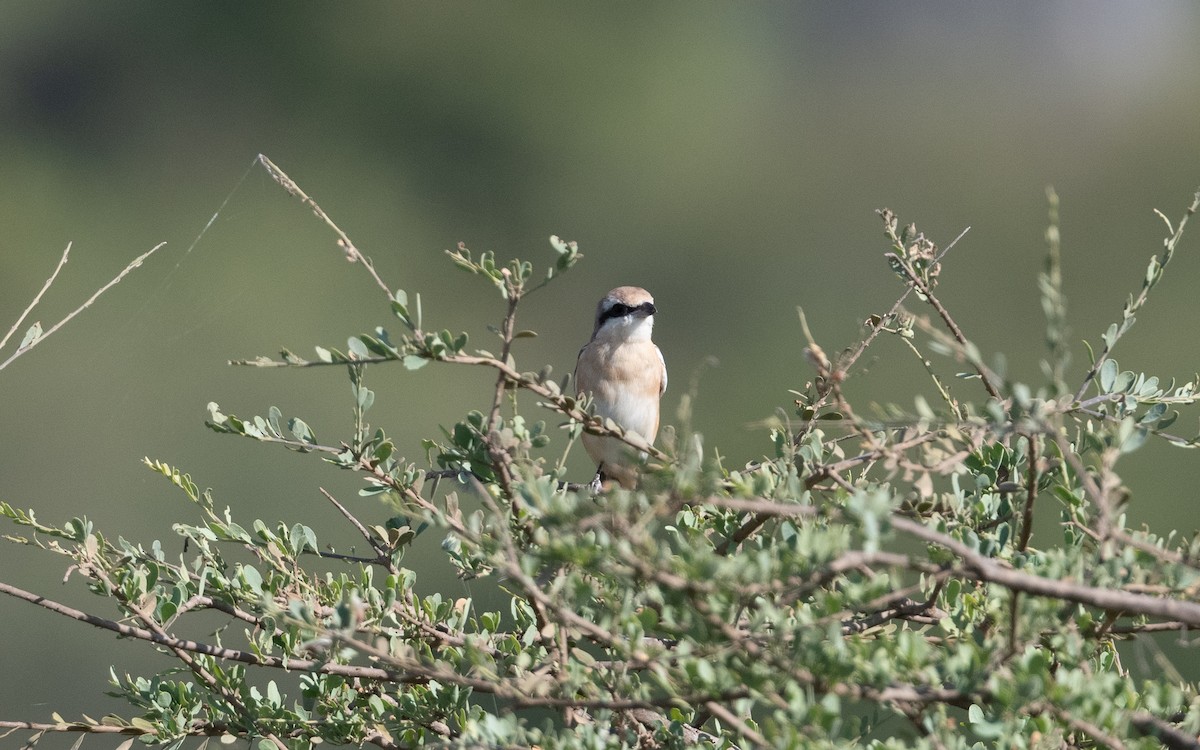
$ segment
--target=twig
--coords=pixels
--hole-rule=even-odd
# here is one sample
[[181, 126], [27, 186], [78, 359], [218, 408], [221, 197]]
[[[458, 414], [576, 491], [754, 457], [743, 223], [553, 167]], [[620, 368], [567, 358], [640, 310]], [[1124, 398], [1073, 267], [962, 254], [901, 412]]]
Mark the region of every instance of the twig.
[[[1110, 499], [1109, 482], [1099, 481], [1091, 474], [1081, 458], [1068, 444], [1064, 444], [1066, 439], [1061, 430], [1048, 430], [1047, 433], [1059, 449], [1059, 454], [1075, 473], [1086, 494], [1090, 496], [1099, 512], [1099, 519], [1097, 531], [1101, 542], [1107, 542], [1113, 534], [1113, 520], [1116, 512]], [[1117, 450], [1110, 448], [1105, 450], [1109, 455], [1103, 459], [1110, 464], [1115, 460]], [[1102, 479], [1113, 475], [1111, 465], [1101, 475]]]
[[1026, 498], [1017, 550], [1023, 552], [1027, 550], [1032, 533], [1034, 508], [1039, 480], [1038, 465], [1040, 458], [1040, 439], [1037, 433], [1030, 432], [1025, 435], [1028, 446], [1027, 460], [1028, 464]]
[[1046, 704], [1040, 707], [1031, 707], [1032, 711], [1040, 708], [1049, 712], [1077, 732], [1083, 733], [1102, 746], [1115, 750], [1126, 750], [1127, 746], [1117, 737], [1106, 732], [1095, 724], [1073, 716], [1065, 710], [1052, 704]]
[[1171, 750], [1200, 750], [1200, 743], [1194, 735], [1186, 732], [1147, 712], [1134, 713], [1130, 720], [1133, 725], [1146, 736], [1153, 737], [1162, 742], [1165, 747]]
[[[933, 294], [931, 286], [915, 270], [906, 255], [904, 239], [896, 233], [896, 216], [886, 209], [879, 212], [885, 222], [885, 232], [891, 240], [896, 251], [885, 254], [894, 267], [902, 271], [910, 288], [916, 290], [935, 310], [960, 347], [966, 348], [968, 341], [964, 334], [937, 297]], [[989, 395], [998, 400], [1002, 400], [1000, 393], [992, 382], [987, 369], [971, 361]], [[936, 266], [944, 252], [932, 258], [931, 266]], [[930, 243], [922, 237], [918, 237], [918, 243]]]
[[[435, 362], [491, 367], [501, 372], [508, 383], [531, 392], [545, 400], [541, 405], [556, 411], [571, 420], [581, 423], [586, 431], [596, 435], [613, 438], [659, 461], [666, 461], [669, 457], [636, 433], [607, 427], [603, 420], [578, 408], [576, 400], [563, 394], [557, 387], [552, 389], [533, 374], [522, 374], [508, 364], [493, 357], [462, 354], [453, 354], [430, 359]], [[228, 364], [265, 368], [346, 366], [346, 361], [289, 361], [261, 358], [253, 360], [232, 360]], [[340, 453], [343, 448], [322, 448], [306, 443], [281, 439], [250, 436], [261, 441], [282, 443], [311, 450], [329, 450]], [[356, 358], [353, 362], [357, 364], [395, 363], [401, 359], [396, 356], [373, 356]]]
[[382, 565], [392, 574], [400, 573], [392, 560], [391, 551], [382, 545], [353, 514], [330, 493], [324, 488], [320, 486], [319, 491], [352, 525], [375, 551], [377, 555], [376, 562]]
[[1166, 223], [1170, 236], [1163, 240], [1163, 250], [1161, 254], [1152, 258], [1151, 267], [1154, 271], [1153, 275], [1148, 275], [1137, 298], [1128, 301], [1123, 309], [1122, 325], [1117, 328], [1115, 337], [1110, 341], [1106, 341], [1104, 349], [1085, 375], [1073, 398], [1074, 402], [1081, 400], [1089, 385], [1096, 378], [1104, 364], [1110, 357], [1113, 347], [1135, 312], [1145, 304], [1150, 290], [1156, 285], [1163, 271], [1172, 258], [1189, 218], [1200, 208], [1200, 191], [1196, 191], [1192, 202], [1185, 211], [1177, 226], [1172, 227], [1171, 223], [1160, 211], [1154, 211]]
[[[882, 325], [874, 325], [869, 332], [849, 355], [839, 358], [834, 375], [843, 379], [853, 366], [883, 330]], [[913, 290], [913, 286], [908, 286], [886, 314], [880, 317], [880, 322], [894, 317]], [[937, 257], [938, 261], [943, 257], [970, 231], [970, 227], [966, 227]], [[819, 399], [814, 409], [823, 404], [823, 399]]]
[[1196, 629], [1193, 627], [1181, 622], [1159, 622], [1155, 623], [1117, 625], [1110, 627], [1107, 631], [1113, 634], [1124, 635], [1148, 633], [1184, 631], [1190, 631]]
[[361, 263], [377, 284], [384, 292], [390, 301], [394, 300], [393, 292], [377, 273], [371, 260], [361, 253], [345, 233], [332, 220], [320, 206], [309, 196], [282, 170], [263, 154], [258, 154], [258, 160], [274, 180], [290, 194], [297, 198], [338, 235], [338, 247], [345, 253], [348, 260]]
[[733, 728], [746, 738], [760, 747], [767, 748], [770, 744], [763, 735], [753, 729], [740, 718], [735, 715], [723, 705], [715, 701], [708, 701], [703, 705], [712, 715]]
[[[210, 692], [224, 701], [230, 711], [249, 727], [256, 727], [258, 722], [241, 695], [227, 686], [222, 684], [217, 678], [190, 650], [168, 645], [167, 647]], [[114, 597], [147, 626], [149, 630], [161, 639], [171, 638], [166, 631], [154, 618], [151, 612], [145, 607], [128, 599], [109, 577], [104, 569], [90, 562], [85, 565], [90, 577], [102, 583]], [[267, 731], [262, 736], [269, 741], [279, 750], [287, 750], [287, 746], [273, 732]]]
[[[94, 293], [82, 304], [23, 348], [20, 348], [0, 364], [1, 371], [18, 357], [27, 352], [50, 336], [83, 311], [89, 307], [105, 292], [118, 283], [167, 243], [163, 242], [158, 244], [129, 263], [120, 273]], [[35, 304], [58, 272], [57, 267], [54, 273], [38, 295], [33, 304]], [[58, 268], [65, 262], [66, 251]]]
[[[938, 438], [938, 432], [927, 432], [891, 446], [878, 446], [864, 453], [830, 464], [825, 464], [814, 467], [804, 481], [805, 489], [813, 489], [823, 481], [835, 477], [841, 472], [870, 461], [884, 457], [889, 451], [898, 453]], [[752, 503], [741, 508], [753, 514], [729, 537], [716, 546], [716, 553], [723, 555], [728, 554], [739, 546], [764, 524], [773, 513], [773, 505], [767, 500], [765, 505]], [[721, 503], [732, 508], [740, 501], [730, 498], [710, 499], [710, 502]], [[781, 506], [800, 508], [809, 506]]]
[[[1159, 617], [1200, 628], [1200, 602], [1165, 598], [1078, 584], [1064, 580], [1052, 580], [1003, 566], [944, 533], [932, 529], [918, 522], [893, 514], [889, 522], [895, 529], [927, 542], [947, 548], [964, 562], [971, 576], [979, 580], [998, 584], [1012, 590], [1126, 613]], [[796, 517], [813, 515], [816, 511], [810, 506], [763, 502], [755, 502], [755, 512], [760, 516]]]
[[172, 649], [180, 649], [216, 658], [259, 666], [336, 675], [353, 678], [406, 682], [424, 682], [404, 674], [380, 668], [337, 664], [332, 662], [290, 658], [286, 659], [231, 649], [155, 633], [151, 630], [106, 619], [62, 604], [43, 596], [26, 591], [0, 581], [0, 593], [28, 602], [65, 617], [116, 633], [121, 636], [146, 641]]
[[1186, 623], [1194, 627], [1200, 627], [1200, 603], [1120, 591], [1078, 584], [1064, 580], [1054, 580], [1004, 567], [995, 561], [980, 554], [946, 534], [936, 531], [916, 522], [893, 515], [891, 522], [896, 529], [925, 541], [947, 548], [964, 562], [971, 573], [980, 580], [998, 584], [1015, 591], [1132, 614], [1148, 615]]
[[[122, 735], [140, 736], [156, 734], [151, 727], [113, 725], [109, 724], [92, 724], [81, 722], [48, 723], [0, 720], [0, 729], [14, 730], [27, 730], [42, 733], [54, 732], [65, 733], [79, 733], [105, 735]], [[228, 727], [215, 724], [192, 726], [185, 732], [189, 736], [221, 736], [228, 733]]]
[[67, 261], [72, 243], [68, 243], [60, 259], [53, 272], [44, 283], [44, 285], [31, 302], [18, 318], [5, 336], [0, 342], [0, 350], [2, 350], [16, 331], [20, 328], [23, 322], [29, 314], [39, 303], [44, 294], [48, 290]]

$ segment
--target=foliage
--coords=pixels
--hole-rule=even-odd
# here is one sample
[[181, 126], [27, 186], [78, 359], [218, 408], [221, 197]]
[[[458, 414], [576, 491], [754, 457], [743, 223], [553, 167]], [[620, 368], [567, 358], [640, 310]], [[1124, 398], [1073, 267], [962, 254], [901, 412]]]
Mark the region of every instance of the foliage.
[[[83, 518], [56, 527], [5, 503], [0, 512], [30, 535], [6, 538], [65, 556], [93, 593], [116, 604], [119, 620], [87, 614], [0, 581], [0, 591], [160, 649], [173, 663], [149, 678], [112, 671], [113, 692], [128, 701], [132, 717], [0, 723], [37, 737], [46, 732], [111, 733], [177, 747], [194, 737], [245, 738], [262, 747], [303, 747], [315, 742], [385, 747], [970, 747], [1198, 747], [1200, 701], [1194, 679], [1139, 673], [1122, 660], [1122, 642], [1200, 627], [1200, 539], [1128, 527], [1122, 507], [1130, 493], [1113, 470], [1121, 457], [1152, 439], [1192, 448], [1200, 439], [1169, 432], [1178, 412], [1199, 400], [1196, 380], [1179, 383], [1121, 369], [1111, 354], [1170, 261], [1200, 192], [1152, 259], [1140, 295], [1130, 298], [1075, 390], [1068, 387], [1065, 308], [1053, 211], [1047, 267], [1039, 279], [1048, 324], [1045, 386], [1012, 382], [985, 362], [935, 294], [945, 250], [885, 209], [886, 259], [906, 289], [889, 311], [868, 317], [863, 340], [831, 360], [811, 337], [807, 351], [815, 373], [771, 430], [767, 457], [741, 467], [722, 466], [696, 433], [668, 433], [658, 449], [593, 416], [566, 384], [516, 366], [517, 314], [526, 297], [578, 263], [578, 247], [554, 238], [550, 270], [457, 248], [450, 260], [495, 289], [504, 308], [495, 352], [470, 348], [467, 334], [426, 330], [419, 297], [387, 287], [366, 257], [299, 187], [264, 157], [262, 165], [336, 232], [340, 250], [371, 273], [399, 326], [398, 334], [381, 327], [306, 359], [290, 352], [239, 364], [263, 367], [341, 367], [350, 375], [352, 419], [343, 437], [320, 439], [301, 417], [236, 416], [210, 404], [211, 429], [313, 455], [362, 477], [361, 497], [383, 500], [393, 516], [378, 526], [359, 519], [372, 506], [324, 495], [370, 547], [362, 556], [331, 552], [312, 527], [244, 520], [177, 467], [145, 460], [193, 505], [197, 519], [174, 527], [189, 545], [181, 557], [98, 530]], [[392, 439], [366, 421], [375, 399], [365, 377], [373, 366], [425, 366], [486, 366], [497, 374], [487, 409], [471, 412], [427, 445], [428, 461], [401, 458]], [[843, 393], [855, 363], [881, 335], [897, 336], [930, 373], [935, 408], [919, 393], [912, 413], [893, 405], [868, 418]], [[612, 435], [649, 454], [639, 490], [603, 493], [566, 481], [565, 455], [582, 430]], [[416, 538], [439, 534], [447, 565], [504, 592], [508, 608], [493, 612], [428, 589], [402, 561]], [[1062, 537], [1037, 548], [1030, 543], [1035, 506], [1062, 517]], [[211, 643], [185, 638], [203, 611], [226, 620]], [[519, 412], [516, 391], [532, 392], [560, 431]], [[932, 312], [926, 317], [903, 307], [910, 293]], [[960, 384], [944, 376], [946, 361], [964, 366]]]

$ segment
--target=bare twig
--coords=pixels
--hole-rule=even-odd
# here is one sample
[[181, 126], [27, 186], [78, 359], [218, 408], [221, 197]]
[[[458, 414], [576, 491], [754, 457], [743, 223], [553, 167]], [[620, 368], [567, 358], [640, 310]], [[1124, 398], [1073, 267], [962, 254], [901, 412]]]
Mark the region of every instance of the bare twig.
[[348, 260], [361, 263], [379, 287], [383, 290], [389, 301], [395, 300], [393, 293], [377, 273], [371, 260], [359, 251], [345, 232], [341, 230], [318, 204], [300, 188], [298, 184], [285, 173], [266, 156], [259, 153], [258, 160], [278, 184], [312, 210], [314, 214], [333, 230], [338, 237], [338, 246], [345, 253]]
[[[82, 304], [25, 346], [16, 350], [13, 354], [0, 364], [0, 371], [5, 368], [18, 357], [27, 352], [50, 336], [90, 306], [104, 293], [118, 283], [166, 244], [161, 242], [132, 261], [110, 281], [101, 287]], [[54, 272], [34, 301], [21, 317], [23, 319], [38, 301], [66, 261], [66, 251], [63, 258]], [[5, 341], [9, 340], [7, 335]]]
[[322, 495], [342, 514], [376, 552], [377, 558], [373, 561], [384, 566], [390, 573], [398, 574], [398, 569], [392, 560], [392, 551], [375, 538], [361, 522], [342, 504], [330, 493], [324, 487], [318, 488]]
[[57, 265], [42, 287], [31, 302], [21, 314], [5, 336], [0, 342], [0, 350], [2, 350], [30, 313], [38, 304], [45, 293], [51, 286], [68, 259], [72, 243], [68, 243]]

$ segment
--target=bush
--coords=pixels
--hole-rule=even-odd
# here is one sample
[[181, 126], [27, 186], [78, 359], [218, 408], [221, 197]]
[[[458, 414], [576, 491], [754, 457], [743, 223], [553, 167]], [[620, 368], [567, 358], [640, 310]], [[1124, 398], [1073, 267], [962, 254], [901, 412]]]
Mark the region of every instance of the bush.
[[[98, 531], [84, 518], [53, 527], [5, 503], [0, 512], [32, 536], [9, 538], [66, 556], [96, 594], [118, 607], [119, 622], [78, 611], [1, 581], [0, 591], [158, 649], [174, 660], [160, 674], [144, 678], [113, 671], [113, 690], [130, 704], [130, 717], [0, 723], [38, 737], [47, 732], [111, 733], [178, 747], [192, 737], [245, 738], [262, 747], [304, 747], [316, 742], [385, 747], [968, 747], [1199, 747], [1200, 705], [1195, 684], [1135, 671], [1122, 663], [1120, 643], [1200, 627], [1198, 539], [1127, 526], [1116, 462], [1151, 439], [1191, 448], [1198, 439], [1170, 432], [1179, 408], [1195, 403], [1197, 386], [1121, 370], [1112, 354], [1170, 261], [1200, 192], [1151, 260], [1140, 291], [1104, 333], [1079, 384], [1066, 383], [1068, 353], [1053, 196], [1046, 268], [1038, 278], [1048, 325], [1044, 385], [1014, 383], [982, 358], [934, 293], [946, 251], [886, 210], [881, 211], [891, 264], [905, 290], [888, 312], [868, 317], [863, 340], [831, 359], [811, 337], [807, 352], [816, 374], [771, 431], [770, 458], [733, 469], [705, 457], [701, 435], [667, 431], [657, 449], [594, 417], [568, 385], [516, 366], [517, 315], [527, 294], [572, 268], [581, 257], [576, 245], [553, 238], [550, 270], [457, 249], [451, 261], [495, 289], [504, 308], [496, 353], [469, 348], [467, 335], [426, 329], [419, 296], [391, 290], [352, 242], [296, 184], [264, 157], [263, 166], [335, 231], [341, 252], [373, 275], [400, 327], [398, 335], [379, 328], [306, 360], [292, 353], [240, 363], [251, 367], [344, 367], [352, 385], [353, 420], [343, 437], [320, 440], [303, 420], [270, 408], [264, 416], [237, 417], [209, 404], [211, 429], [315, 456], [362, 477], [361, 496], [382, 499], [394, 512], [384, 525], [367, 525], [352, 504], [324, 494], [370, 548], [358, 556], [327, 551], [314, 528], [243, 521], [177, 467], [146, 459], [193, 504], [201, 520], [175, 526], [189, 547], [181, 566], [153, 545]], [[497, 374], [489, 411], [470, 413], [427, 446], [427, 463], [400, 458], [391, 439], [366, 421], [375, 396], [364, 382], [371, 367], [417, 367], [484, 366]], [[894, 406], [868, 417], [842, 390], [853, 364], [884, 335], [899, 337], [927, 368], [937, 409], [917, 394], [915, 414]], [[649, 454], [638, 491], [594, 491], [565, 481], [564, 456], [583, 430], [616, 437]], [[405, 551], [422, 534], [444, 535], [445, 560], [461, 577], [490, 580], [508, 600], [507, 611], [479, 611], [472, 600], [422, 592], [416, 572], [402, 566]], [[1044, 548], [1030, 545], [1031, 524], [1038, 504], [1062, 514], [1062, 539]], [[201, 611], [226, 619], [221, 643], [201, 643], [178, 636]], [[566, 425], [565, 438], [519, 411], [517, 391], [534, 393], [542, 411]], [[926, 351], [960, 367], [972, 398], [960, 395]], [[903, 306], [911, 296], [932, 312], [918, 315]]]

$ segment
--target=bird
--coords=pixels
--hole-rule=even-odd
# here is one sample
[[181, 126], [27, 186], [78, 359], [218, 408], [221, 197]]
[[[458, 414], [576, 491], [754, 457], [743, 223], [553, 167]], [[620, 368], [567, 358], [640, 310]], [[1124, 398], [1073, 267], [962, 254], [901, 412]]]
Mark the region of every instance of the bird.
[[[621, 286], [610, 291], [598, 302], [592, 336], [579, 352], [574, 377], [577, 395], [591, 397], [595, 414], [603, 420], [610, 419], [628, 433], [634, 433], [653, 445], [660, 425], [660, 400], [667, 387], [668, 377], [663, 355], [651, 338], [657, 309], [649, 292], [637, 286]], [[637, 480], [637, 465], [645, 456], [636, 456], [632, 447], [616, 438], [585, 433], [582, 440], [586, 453], [598, 464], [595, 484], [604, 487], [615, 481], [626, 489], [635, 488]]]

